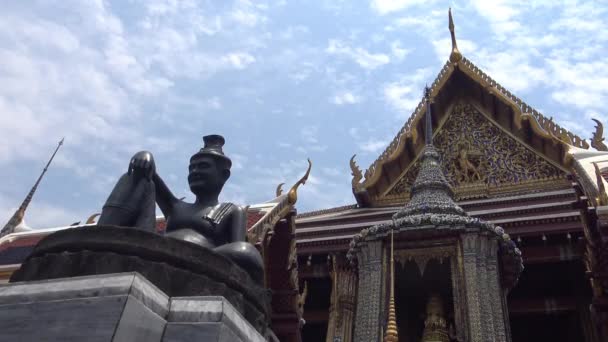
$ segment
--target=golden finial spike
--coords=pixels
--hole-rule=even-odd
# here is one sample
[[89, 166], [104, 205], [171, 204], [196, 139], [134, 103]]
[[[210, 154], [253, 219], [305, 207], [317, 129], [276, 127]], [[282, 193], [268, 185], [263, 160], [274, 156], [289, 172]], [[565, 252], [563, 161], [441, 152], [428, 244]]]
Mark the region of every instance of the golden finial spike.
[[394, 230], [391, 229], [390, 259], [390, 293], [389, 302], [388, 319], [387, 324], [386, 333], [384, 337], [384, 342], [398, 342], [398, 332], [396, 318], [396, 314], [394, 296], [394, 245], [393, 238]]
[[277, 197], [281, 196], [282, 192], [283, 192], [282, 187], [285, 184], [283, 183], [279, 183], [277, 187], [275, 192], [276, 196]]
[[102, 214], [98, 213], [95, 213], [90, 216], [89, 217], [86, 221], [86, 224], [91, 224], [95, 223], [95, 219]]
[[460, 61], [462, 59], [462, 55], [458, 49], [455, 34], [455, 28], [451, 12], [451, 8], [449, 8], [449, 28], [451, 36], [452, 44], [452, 50], [450, 56], [450, 60], [452, 63], [456, 63]]
[[305, 184], [305, 183], [308, 179], [312, 167], [312, 163], [309, 158], [307, 160], [309, 165], [307, 170], [304, 176], [294, 184], [288, 193], [288, 202], [292, 205], [296, 204], [297, 198], [297, 190], [300, 185]]
[[19, 224], [23, 222], [25, 212], [31, 201], [37, 189], [55, 156], [58, 151], [63, 144], [65, 138], [62, 138], [59, 142], [57, 146], [46, 165], [42, 171], [34, 185], [24, 200], [21, 205], [9, 220], [5, 226], [0, 231], [0, 237], [13, 233], [15, 229]]

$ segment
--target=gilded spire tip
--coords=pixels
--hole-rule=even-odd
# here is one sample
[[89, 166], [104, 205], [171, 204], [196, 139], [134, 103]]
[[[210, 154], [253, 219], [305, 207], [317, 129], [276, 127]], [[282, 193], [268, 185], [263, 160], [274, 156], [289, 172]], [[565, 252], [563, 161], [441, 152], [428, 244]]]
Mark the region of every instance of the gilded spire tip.
[[462, 59], [462, 55], [458, 49], [457, 44], [455, 33], [455, 27], [450, 7], [448, 12], [449, 16], [449, 28], [451, 36], [452, 46], [452, 50], [450, 56], [450, 60], [452, 63], [456, 63], [460, 61]]
[[390, 289], [389, 302], [388, 317], [387, 324], [386, 333], [384, 337], [384, 342], [398, 342], [398, 330], [396, 318], [396, 313], [394, 295], [394, 285], [395, 281], [394, 276], [394, 231], [395, 230], [391, 229], [390, 252]]

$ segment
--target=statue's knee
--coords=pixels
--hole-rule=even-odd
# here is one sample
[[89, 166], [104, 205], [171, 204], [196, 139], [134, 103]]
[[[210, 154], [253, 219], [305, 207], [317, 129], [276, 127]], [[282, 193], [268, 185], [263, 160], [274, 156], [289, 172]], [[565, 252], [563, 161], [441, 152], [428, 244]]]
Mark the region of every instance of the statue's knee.
[[248, 272], [256, 281], [262, 280], [263, 272], [263, 262], [259, 252], [252, 244], [245, 242], [235, 242], [220, 246], [214, 249], [218, 254], [226, 256]]

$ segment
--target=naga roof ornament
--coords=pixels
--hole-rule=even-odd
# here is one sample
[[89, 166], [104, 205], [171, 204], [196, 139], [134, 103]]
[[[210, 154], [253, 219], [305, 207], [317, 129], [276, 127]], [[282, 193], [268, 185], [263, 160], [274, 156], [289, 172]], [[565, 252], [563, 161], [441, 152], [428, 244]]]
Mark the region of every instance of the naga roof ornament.
[[603, 125], [599, 120], [591, 118], [595, 123], [596, 121], [597, 126], [595, 126], [595, 131], [591, 139], [591, 146], [597, 150], [600, 151], [608, 151], [608, 147], [602, 142], [606, 139], [603, 136]]

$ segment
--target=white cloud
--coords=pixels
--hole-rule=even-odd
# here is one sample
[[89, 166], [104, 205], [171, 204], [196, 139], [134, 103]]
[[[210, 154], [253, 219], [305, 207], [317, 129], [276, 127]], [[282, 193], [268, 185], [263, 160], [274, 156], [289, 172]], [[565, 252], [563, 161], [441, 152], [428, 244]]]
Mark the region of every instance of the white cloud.
[[341, 55], [349, 57], [364, 69], [372, 70], [389, 63], [391, 58], [388, 55], [380, 53], [372, 53], [360, 47], [354, 48], [351, 47], [338, 40], [333, 39], [329, 41], [326, 52], [333, 55]]
[[428, 3], [431, 1], [417, 0], [371, 0], [371, 8], [381, 15], [389, 14], [390, 13], [400, 11], [413, 6]]
[[302, 127], [300, 133], [304, 141], [308, 143], [312, 143], [313, 144], [318, 143], [318, 136], [317, 138], [318, 132], [318, 127], [316, 126], [304, 126], [306, 127]]
[[403, 60], [406, 56], [412, 52], [412, 49], [409, 49], [403, 48], [400, 41], [393, 41], [391, 44], [391, 51], [393, 56], [399, 61]]
[[425, 82], [427, 83], [431, 83], [430, 74], [431, 74], [430, 69], [425, 68], [416, 70], [413, 74], [401, 77], [398, 81], [386, 83], [382, 90], [385, 102], [399, 112], [399, 118], [407, 118], [420, 101], [422, 97], [423, 86]]
[[321, 168], [321, 171], [328, 176], [329, 176], [335, 177], [340, 176], [344, 174], [338, 169], [334, 167], [330, 168], [326, 167], [322, 167], [324, 168]]
[[292, 39], [296, 36], [309, 33], [310, 29], [306, 26], [302, 25], [297, 25], [295, 26], [290, 26], [283, 30], [279, 33], [279, 37], [282, 39], [288, 40]]
[[266, 16], [262, 14], [260, 10], [266, 10], [265, 6], [261, 5], [253, 5], [252, 1], [246, 0], [238, 0], [230, 14], [231, 19], [242, 25], [253, 27], [258, 25], [267, 21]]
[[383, 149], [388, 145], [389, 141], [390, 140], [375, 140], [371, 139], [363, 143], [359, 144], [359, 147], [362, 151], [372, 153], [377, 153]]
[[515, 50], [510, 50], [499, 52], [494, 51], [490, 52], [484, 49], [474, 54], [475, 62], [479, 67], [498, 82], [511, 91], [516, 92], [522, 92], [531, 89], [540, 84], [551, 82], [551, 78], [543, 66], [538, 66], [533, 63], [530, 55], [527, 51]]
[[552, 74], [551, 82], [554, 82], [555, 87], [551, 95], [552, 99], [562, 104], [571, 106], [580, 109], [590, 109], [600, 110], [605, 108], [605, 105], [608, 100], [608, 62], [605, 60], [598, 60], [590, 62], [571, 62], [564, 58], [548, 61]]
[[330, 99], [331, 102], [337, 105], [353, 104], [361, 101], [360, 97], [355, 95], [351, 92], [346, 91], [337, 94]]
[[492, 1], [480, 0], [472, 0], [472, 4], [479, 14], [489, 22], [496, 34], [502, 39], [505, 35], [521, 29], [523, 27], [516, 19], [520, 13], [519, 9], [516, 8], [516, 2], [509, 0], [496, 0]]
[[253, 63], [256, 61], [255, 57], [249, 54], [250, 53], [241, 52], [238, 52], [234, 53], [230, 53], [223, 57], [228, 62], [237, 69], [243, 69], [247, 67], [248, 65]]

